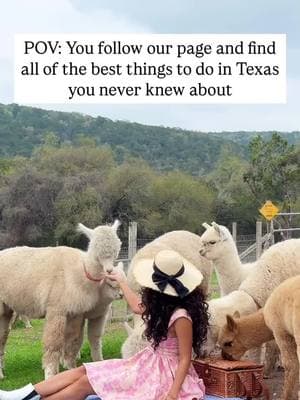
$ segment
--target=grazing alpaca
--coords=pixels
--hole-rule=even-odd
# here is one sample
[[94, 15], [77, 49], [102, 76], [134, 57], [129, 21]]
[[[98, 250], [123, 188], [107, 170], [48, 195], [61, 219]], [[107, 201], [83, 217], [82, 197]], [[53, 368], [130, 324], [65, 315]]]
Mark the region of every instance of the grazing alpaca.
[[281, 283], [273, 292], [268, 299], [263, 310], [261, 310], [249, 316], [240, 318], [234, 318], [228, 315], [227, 318], [227, 323], [222, 329], [219, 336], [219, 342], [222, 348], [224, 357], [232, 359], [239, 359], [245, 351], [251, 348], [270, 340], [274, 337], [281, 353], [282, 362], [285, 372], [282, 400], [292, 400], [295, 398], [300, 400], [300, 391], [297, 392], [299, 381], [300, 345], [300, 276], [295, 276]]
[[4, 349], [9, 330], [9, 323], [12, 316], [13, 310], [20, 314], [24, 314], [31, 318], [46, 318], [43, 336], [44, 353], [43, 358], [43, 366], [46, 378], [58, 373], [59, 361], [63, 351], [65, 336], [64, 338], [68, 318], [86, 313], [92, 310], [100, 300], [101, 292], [101, 286], [105, 284], [104, 275], [112, 271], [114, 262], [118, 255], [121, 243], [117, 235], [118, 221], [112, 226], [99, 226], [92, 230], [79, 223], [78, 229], [90, 239], [88, 250], [84, 251], [64, 246], [39, 248], [23, 247], [16, 247], [0, 251], [0, 377], [3, 377], [3, 361]]
[[[236, 245], [231, 234], [227, 228], [214, 222], [210, 225], [206, 223], [202, 223], [206, 230], [201, 237], [202, 245], [200, 249], [200, 254], [212, 261], [216, 272], [221, 294], [221, 296], [227, 295], [233, 291], [238, 289], [240, 285], [251, 272], [254, 268], [256, 262], [250, 263], [241, 263]], [[265, 356], [268, 367], [266, 370], [266, 375], [269, 375], [274, 368], [273, 362], [276, 358], [276, 353], [278, 351], [275, 345], [271, 343], [267, 345]], [[258, 348], [254, 351], [249, 352], [248, 357], [260, 362], [260, 352]]]
[[238, 290], [218, 299], [209, 301], [209, 311], [211, 315], [211, 328], [208, 334], [208, 339], [204, 346], [204, 352], [207, 354], [214, 350], [220, 330], [226, 321], [226, 314], [233, 315], [235, 311], [239, 311], [241, 315], [249, 314], [264, 306], [268, 298], [272, 292], [280, 283], [289, 278], [300, 274], [300, 239], [291, 239], [276, 244], [267, 249], [255, 264], [252, 271], [242, 283]]
[[[160, 250], [174, 250], [198, 268], [203, 275], [203, 280], [201, 284], [204, 293], [208, 293], [212, 269], [212, 263], [199, 255], [200, 237], [192, 232], [182, 231], [172, 231], [164, 234], [146, 245], [138, 251], [131, 261], [128, 272], [128, 280], [129, 284], [134, 291], [138, 292], [140, 288], [135, 279], [132, 272], [134, 268], [138, 268], [141, 262], [145, 259], [153, 258]], [[123, 349], [122, 356], [127, 358], [135, 354], [137, 350], [142, 348], [148, 343], [142, 338], [143, 328], [143, 322], [139, 316], [134, 318], [134, 329], [133, 329], [124, 343], [122, 349]]]
[[232, 236], [228, 229], [224, 226], [219, 225], [214, 222], [213, 221], [211, 226], [206, 223], [202, 223], [206, 230], [201, 237], [201, 245], [199, 249], [201, 255], [212, 261], [216, 272], [221, 294], [223, 296], [230, 293], [235, 290], [237, 290], [242, 282], [249, 274], [253, 270], [255, 263], [250, 263], [242, 264], [239, 257], [237, 248]]

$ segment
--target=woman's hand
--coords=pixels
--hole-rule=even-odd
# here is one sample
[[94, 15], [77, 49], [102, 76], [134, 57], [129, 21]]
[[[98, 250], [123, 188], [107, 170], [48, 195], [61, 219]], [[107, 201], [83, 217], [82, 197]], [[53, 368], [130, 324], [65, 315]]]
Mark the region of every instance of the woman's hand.
[[125, 273], [122, 271], [114, 271], [106, 275], [106, 278], [117, 282], [120, 286], [120, 283], [125, 282], [127, 282], [127, 279]]

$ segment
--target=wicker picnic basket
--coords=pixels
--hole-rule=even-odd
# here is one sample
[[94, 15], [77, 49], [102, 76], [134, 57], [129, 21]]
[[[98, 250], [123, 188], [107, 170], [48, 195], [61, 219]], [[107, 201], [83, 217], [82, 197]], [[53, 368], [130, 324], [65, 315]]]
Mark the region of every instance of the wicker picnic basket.
[[193, 361], [193, 365], [200, 378], [203, 379], [206, 389], [206, 393], [224, 398], [235, 397], [245, 398], [249, 400], [254, 398], [263, 397], [267, 400], [269, 400], [269, 393], [268, 389], [263, 382], [263, 365], [258, 365], [250, 361], [229, 361], [221, 359], [197, 359]]

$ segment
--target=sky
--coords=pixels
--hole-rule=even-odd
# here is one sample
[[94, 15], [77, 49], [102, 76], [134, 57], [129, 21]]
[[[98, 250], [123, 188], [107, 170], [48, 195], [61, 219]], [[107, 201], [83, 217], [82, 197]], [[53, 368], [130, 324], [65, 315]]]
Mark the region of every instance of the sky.
[[292, 0], [155, 0], [149, 1], [137, 0], [2, 0], [0, 19], [0, 103], [8, 104], [13, 102], [13, 38], [15, 33], [200, 33], [287, 33], [287, 85], [288, 97], [287, 104], [266, 105], [189, 105], [185, 104], [173, 105], [151, 105], [71, 104], [42, 104], [41, 108], [66, 111], [75, 111], [95, 116], [99, 115], [116, 120], [123, 120], [158, 125], [177, 127], [207, 132], [212, 131], [268, 130], [287, 131], [300, 130], [300, 109], [299, 105], [300, 83], [300, 0]]

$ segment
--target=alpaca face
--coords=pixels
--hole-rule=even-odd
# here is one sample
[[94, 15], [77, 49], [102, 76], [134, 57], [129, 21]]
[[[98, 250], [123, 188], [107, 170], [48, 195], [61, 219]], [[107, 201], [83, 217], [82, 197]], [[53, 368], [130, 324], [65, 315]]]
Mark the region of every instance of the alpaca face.
[[230, 243], [229, 245], [231, 235], [230, 234], [226, 227], [218, 225], [213, 222], [211, 227], [205, 223], [202, 225], [207, 229], [200, 238], [201, 239], [201, 243], [199, 251], [200, 255], [205, 257], [210, 260], [215, 260], [219, 258], [224, 254], [224, 250], [228, 247], [229, 249]]
[[81, 224], [80, 223], [78, 229], [87, 236], [90, 240], [88, 250], [88, 254], [91, 259], [96, 262], [99, 267], [99, 272], [103, 272], [108, 273], [113, 271], [114, 263], [118, 256], [121, 246], [121, 242], [117, 234], [117, 229], [119, 225], [115, 222], [113, 226], [99, 226], [93, 229], [90, 229]]
[[248, 349], [245, 347], [240, 339], [240, 334], [239, 330], [238, 325], [235, 319], [228, 315], [227, 316], [227, 323], [221, 328], [218, 339], [218, 343], [221, 348], [222, 352], [222, 358], [229, 360], [239, 360], [244, 354]]

